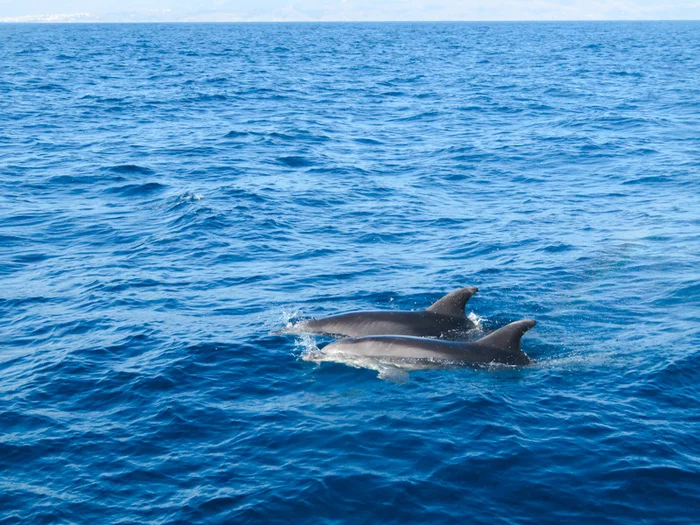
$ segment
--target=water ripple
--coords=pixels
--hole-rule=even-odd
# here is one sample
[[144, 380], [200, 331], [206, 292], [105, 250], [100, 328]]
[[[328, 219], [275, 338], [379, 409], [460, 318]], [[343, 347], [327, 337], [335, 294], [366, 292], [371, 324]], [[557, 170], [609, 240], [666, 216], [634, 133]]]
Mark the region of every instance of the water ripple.
[[[700, 45], [697, 22], [651, 23], [453, 24], [1, 25], [0, 112], [0, 417], [0, 523], [100, 522], [179, 523], [374, 522], [401, 523], [500, 522], [695, 523], [700, 471], [698, 396], [700, 353], [698, 98]], [[458, 286], [480, 286], [468, 309], [482, 334], [518, 318], [535, 317], [539, 324], [522, 342], [535, 363], [530, 367], [402, 371], [386, 365], [367, 369], [304, 360], [329, 341], [274, 332], [301, 319], [359, 309], [420, 309]]]

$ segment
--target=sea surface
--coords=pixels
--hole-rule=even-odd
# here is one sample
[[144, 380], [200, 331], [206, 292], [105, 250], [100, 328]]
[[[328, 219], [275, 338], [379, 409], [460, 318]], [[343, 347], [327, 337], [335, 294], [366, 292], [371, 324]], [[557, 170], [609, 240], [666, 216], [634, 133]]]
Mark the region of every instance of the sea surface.
[[[0, 30], [0, 524], [497, 523], [693, 524], [700, 518], [700, 22], [641, 23], [475, 23], [96, 25], [1, 25]], [[484, 333], [524, 317], [539, 321], [521, 345], [536, 364], [523, 368], [459, 369], [410, 372], [405, 378], [382, 377], [375, 369], [303, 361], [303, 353], [321, 348], [329, 340], [272, 333], [296, 320], [360, 309], [420, 309], [463, 285], [481, 288], [467, 308]]]

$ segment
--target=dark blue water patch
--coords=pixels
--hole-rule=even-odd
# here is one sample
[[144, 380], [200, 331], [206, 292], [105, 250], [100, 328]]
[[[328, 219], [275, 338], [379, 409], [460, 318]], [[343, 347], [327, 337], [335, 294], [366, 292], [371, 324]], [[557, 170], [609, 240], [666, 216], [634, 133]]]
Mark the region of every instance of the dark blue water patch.
[[0, 235], [0, 246], [7, 246], [13, 244], [18, 244], [26, 242], [26, 239], [18, 236], [10, 235], [6, 235], [2, 234], [4, 235]]
[[126, 99], [121, 97], [105, 97], [94, 95], [89, 94], [84, 96], [79, 99], [82, 100], [94, 101], [95, 104], [99, 106], [101, 104], [118, 104], [122, 103], [126, 101]]
[[121, 196], [128, 197], [143, 195], [148, 195], [153, 193], [162, 191], [168, 187], [163, 184], [155, 182], [147, 182], [149, 183], [137, 184], [131, 184], [115, 187], [108, 188], [105, 192], [111, 194], [116, 194]]
[[622, 184], [625, 185], [651, 184], [654, 185], [663, 185], [664, 183], [668, 183], [673, 182], [673, 179], [667, 176], [643, 176], [631, 180], [623, 181]]
[[680, 304], [688, 304], [696, 306], [700, 305], [700, 283], [692, 281], [686, 281], [679, 284], [672, 294], [665, 294], [660, 304], [663, 305]]
[[572, 250], [576, 247], [566, 244], [562, 243], [557, 243], [555, 244], [548, 245], [541, 248], [542, 251], [547, 252], [554, 253]]
[[167, 155], [182, 158], [210, 157], [217, 154], [216, 148], [207, 146], [195, 145], [188, 147], [176, 147], [167, 149], [163, 153]]
[[301, 142], [309, 144], [312, 143], [322, 143], [331, 140], [329, 137], [319, 133], [313, 133], [306, 130], [298, 130], [292, 130], [286, 133], [282, 133], [274, 132], [266, 134], [266, 138], [271, 139], [278, 139], [283, 141], [296, 143]]
[[225, 94], [217, 93], [213, 94], [209, 94], [201, 93], [203, 94], [198, 94], [192, 97], [188, 97], [181, 100], [181, 102], [185, 103], [192, 102], [216, 102], [225, 101], [229, 99]]
[[70, 90], [63, 86], [58, 84], [41, 84], [37, 85], [32, 85], [31, 88], [32, 91], [38, 91], [59, 92], [70, 93]]
[[628, 71], [613, 71], [609, 74], [616, 76], [628, 77], [641, 78], [642, 74], [638, 72]]
[[240, 131], [232, 130], [225, 135], [224, 138], [230, 139], [234, 139], [244, 137], [246, 137], [250, 135], [250, 133], [245, 131]]
[[117, 165], [109, 167], [103, 168], [104, 170], [116, 173], [129, 174], [151, 175], [155, 173], [154, 171], [149, 168], [142, 166], [131, 164], [125, 164], [123, 165]]
[[439, 116], [439, 112], [435, 111], [429, 111], [425, 112], [422, 112], [405, 117], [401, 117], [396, 120], [403, 121], [429, 121], [434, 118]]
[[381, 145], [382, 143], [381, 141], [376, 139], [363, 137], [359, 137], [361, 138], [355, 138], [354, 141], [362, 144], [375, 145]]
[[[101, 173], [98, 175], [80, 175], [76, 174], [70, 175], [61, 175], [50, 178], [44, 186], [48, 188], [74, 187], [85, 186], [90, 186], [96, 184], [105, 183], [109, 184], [123, 182], [127, 180], [125, 176], [117, 175], [106, 176]], [[112, 172], [116, 174], [120, 172]]]
[[313, 162], [309, 159], [305, 157], [301, 156], [288, 156], [276, 158], [279, 163], [292, 168], [298, 168], [312, 166]]
[[383, 97], [402, 97], [407, 95], [407, 93], [402, 91], [386, 91], [381, 93], [382, 98]]
[[23, 264], [42, 262], [43, 261], [50, 258], [50, 255], [41, 253], [28, 253], [20, 255], [14, 257], [13, 262]]

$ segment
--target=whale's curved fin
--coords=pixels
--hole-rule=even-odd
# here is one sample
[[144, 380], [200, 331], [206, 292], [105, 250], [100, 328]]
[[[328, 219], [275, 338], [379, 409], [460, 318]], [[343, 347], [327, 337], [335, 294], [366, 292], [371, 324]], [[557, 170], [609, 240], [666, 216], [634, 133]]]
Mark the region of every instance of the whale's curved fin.
[[440, 314], [452, 316], [465, 316], [465, 306], [469, 299], [478, 291], [478, 287], [467, 287], [452, 292], [436, 302], [427, 309], [427, 311]]
[[486, 346], [498, 348], [509, 353], [514, 354], [521, 353], [520, 342], [523, 335], [529, 330], [536, 325], [536, 321], [531, 319], [527, 319], [514, 322], [507, 325], [476, 341], [474, 345]]

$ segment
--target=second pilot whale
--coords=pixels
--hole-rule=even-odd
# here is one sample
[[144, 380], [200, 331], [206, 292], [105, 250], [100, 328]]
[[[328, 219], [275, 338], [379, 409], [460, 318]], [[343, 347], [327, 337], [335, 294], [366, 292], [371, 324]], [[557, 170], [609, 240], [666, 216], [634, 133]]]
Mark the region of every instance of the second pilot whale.
[[357, 337], [387, 334], [451, 339], [458, 338], [460, 334], [475, 327], [475, 323], [466, 316], [464, 310], [467, 302], [479, 289], [475, 287], [466, 287], [449, 293], [425, 310], [417, 311], [360, 311], [303, 321], [294, 326], [294, 332], [310, 332], [338, 336]]
[[310, 361], [332, 361], [350, 363], [357, 363], [357, 359], [370, 359], [389, 363], [400, 368], [439, 368], [446, 365], [458, 363], [473, 365], [486, 365], [499, 364], [515, 366], [523, 366], [531, 363], [531, 359], [522, 350], [520, 344], [522, 336], [536, 324], [536, 320], [526, 319], [511, 323], [474, 342], [462, 342], [393, 335], [369, 336], [357, 338], [347, 338], [336, 341], [326, 346], [319, 353], [309, 354], [303, 358]]

